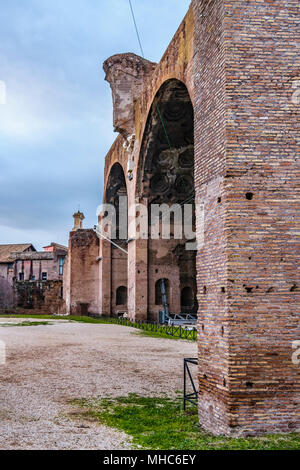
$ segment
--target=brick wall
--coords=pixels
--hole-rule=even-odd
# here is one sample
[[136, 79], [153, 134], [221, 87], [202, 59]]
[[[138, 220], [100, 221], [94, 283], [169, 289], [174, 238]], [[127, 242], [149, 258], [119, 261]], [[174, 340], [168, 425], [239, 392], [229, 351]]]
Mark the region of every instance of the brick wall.
[[300, 417], [296, 415], [296, 404], [299, 400], [300, 384], [300, 370], [292, 361], [292, 342], [299, 338], [300, 247], [299, 242], [299, 160], [297, 161], [299, 109], [292, 101], [293, 81], [300, 76], [299, 59], [299, 43], [296, 34], [299, 23], [299, 2], [294, 0], [278, 1], [226, 2], [226, 38], [230, 46], [227, 52], [227, 89], [228, 107], [226, 172], [228, 249], [228, 312], [230, 319], [231, 340], [230, 345], [230, 386], [234, 400], [234, 427], [249, 429], [253, 432], [292, 431], [300, 426]]
[[7, 279], [7, 278], [0, 276], [0, 308], [9, 308], [13, 306], [15, 302], [14, 292], [12, 284]]
[[195, 21], [195, 135], [198, 198], [205, 201], [205, 246], [198, 254], [199, 330], [199, 417], [202, 425], [215, 433], [253, 434], [277, 431], [290, 432], [300, 426], [296, 411], [299, 395], [299, 368], [292, 363], [292, 341], [299, 339], [299, 280], [299, 248], [297, 236], [299, 205], [296, 189], [296, 179], [299, 175], [299, 167], [296, 162], [296, 148], [297, 108], [292, 100], [293, 82], [298, 75], [295, 37], [298, 3], [294, 1], [246, 2], [213, 1], [194, 1]]
[[81, 229], [70, 233], [69, 245], [69, 249], [64, 277], [64, 297], [66, 301], [66, 305], [67, 313], [73, 315], [85, 315], [88, 313], [98, 313], [99, 309], [99, 240], [95, 232], [90, 229]]
[[27, 311], [24, 313], [29, 313], [28, 310], [32, 313], [47, 314], [64, 314], [64, 303], [62, 295], [62, 283], [61, 279], [56, 281], [39, 282], [35, 281], [14, 282], [14, 288], [16, 303], [18, 309], [18, 313], [20, 313], [20, 309]]

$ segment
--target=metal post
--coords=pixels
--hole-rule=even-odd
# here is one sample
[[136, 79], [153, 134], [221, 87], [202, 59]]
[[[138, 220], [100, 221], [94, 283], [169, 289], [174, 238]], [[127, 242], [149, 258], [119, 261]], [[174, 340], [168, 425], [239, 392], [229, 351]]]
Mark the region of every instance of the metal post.
[[186, 359], [184, 359], [184, 401], [183, 399], [184, 405], [183, 403], [184, 412], [186, 409]]

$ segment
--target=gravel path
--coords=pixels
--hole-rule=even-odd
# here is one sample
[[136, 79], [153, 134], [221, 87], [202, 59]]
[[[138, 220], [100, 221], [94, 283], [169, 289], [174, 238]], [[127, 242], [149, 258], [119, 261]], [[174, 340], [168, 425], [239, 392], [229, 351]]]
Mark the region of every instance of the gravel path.
[[182, 389], [182, 364], [184, 356], [195, 357], [197, 353], [196, 343], [141, 336], [137, 330], [116, 325], [86, 324], [73, 322], [55, 321], [49, 325], [1, 327], [1, 323], [9, 323], [1, 318], [0, 327], [0, 340], [6, 343], [7, 360], [5, 365], [0, 365], [0, 449], [113, 449], [130, 448], [130, 443], [124, 443], [126, 436], [117, 431], [91, 423], [87, 424], [67, 417], [74, 409], [69, 403], [70, 399], [87, 397], [124, 396], [131, 392], [148, 396], [166, 393], [171, 394]]

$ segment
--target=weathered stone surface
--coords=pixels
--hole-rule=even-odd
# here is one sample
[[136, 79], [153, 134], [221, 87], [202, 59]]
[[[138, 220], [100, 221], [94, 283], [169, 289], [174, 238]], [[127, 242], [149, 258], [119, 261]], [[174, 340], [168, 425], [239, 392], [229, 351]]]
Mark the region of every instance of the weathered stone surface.
[[132, 53], [118, 54], [111, 57], [104, 62], [104, 70], [106, 74], [106, 79], [110, 84], [112, 90], [113, 102], [113, 123], [115, 131], [121, 133], [126, 140], [131, 135], [135, 132], [135, 125], [134, 103], [141, 93], [144, 81], [155, 69], [156, 64]]

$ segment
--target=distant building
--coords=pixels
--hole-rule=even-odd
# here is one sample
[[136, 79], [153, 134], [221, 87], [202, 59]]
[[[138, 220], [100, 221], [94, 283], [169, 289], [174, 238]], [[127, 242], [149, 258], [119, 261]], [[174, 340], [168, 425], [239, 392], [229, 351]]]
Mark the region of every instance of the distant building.
[[[24, 300], [24, 284], [29, 283], [39, 283], [38, 290], [45, 289], [39, 284], [51, 281], [60, 281], [61, 286], [58, 292], [62, 291], [63, 268], [68, 249], [65, 246], [54, 243], [44, 247], [44, 251], [37, 251], [33, 245], [29, 244], [14, 244], [0, 245], [0, 308], [7, 308], [20, 305], [20, 292], [22, 283], [22, 297]], [[27, 309], [33, 303], [26, 300]], [[41, 300], [45, 295], [40, 295]], [[30, 286], [30, 293], [32, 290], [32, 286]], [[21, 304], [25, 303], [22, 300]]]
[[14, 287], [13, 285], [15, 277], [16, 267], [15, 259], [12, 255], [29, 253], [36, 252], [36, 250], [33, 245], [29, 243], [30, 244], [8, 244], [0, 245], [0, 308], [11, 307], [14, 303]]

